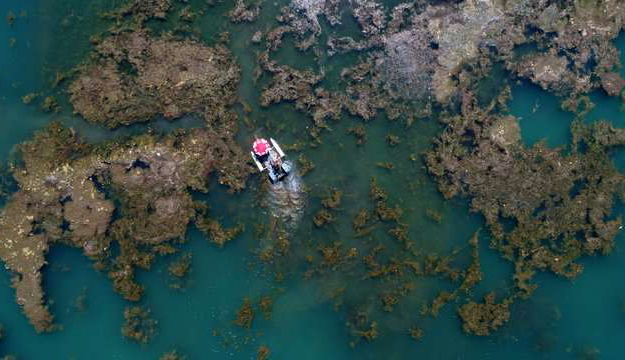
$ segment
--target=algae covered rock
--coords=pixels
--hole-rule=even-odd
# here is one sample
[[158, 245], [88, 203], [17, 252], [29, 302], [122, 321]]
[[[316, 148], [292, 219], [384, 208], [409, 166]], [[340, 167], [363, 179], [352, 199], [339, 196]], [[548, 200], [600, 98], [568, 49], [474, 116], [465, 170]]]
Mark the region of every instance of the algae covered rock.
[[[151, 134], [134, 137], [126, 141], [95, 146], [83, 143], [72, 130], [54, 123], [17, 148], [22, 158], [10, 168], [20, 189], [9, 198], [0, 215], [0, 256], [6, 267], [15, 274], [11, 285], [16, 289], [16, 299], [37, 331], [53, 330], [53, 319], [44, 300], [41, 272], [49, 246], [58, 243], [81, 248], [86, 255], [96, 260], [107, 270], [116, 290], [129, 300], [139, 300], [143, 288], [134, 282], [134, 267], [149, 268], [155, 255], [161, 252], [163, 244], [169, 241], [184, 238], [188, 224], [196, 218], [196, 207], [188, 191], [207, 191], [206, 184], [211, 173], [217, 173], [220, 182], [229, 186], [234, 191], [243, 188], [250, 169], [245, 156], [232, 140], [234, 129], [226, 126], [222, 128], [205, 128], [163, 136]], [[104, 261], [113, 255], [109, 250], [112, 242], [119, 244], [120, 253], [113, 259]]]
[[236, 89], [239, 79], [239, 68], [229, 51], [221, 46], [209, 47], [191, 39], [180, 40], [170, 36], [152, 37], [144, 30], [136, 30], [129, 32], [123, 32], [106, 37], [97, 47], [93, 55], [93, 60], [80, 68], [78, 76], [69, 87], [70, 99], [75, 111], [91, 122], [104, 124], [111, 128], [136, 122], [149, 121], [157, 115], [162, 115], [168, 119], [175, 119], [187, 113], [209, 114], [207, 121], [216, 118], [225, 111], [225, 107], [233, 103]]

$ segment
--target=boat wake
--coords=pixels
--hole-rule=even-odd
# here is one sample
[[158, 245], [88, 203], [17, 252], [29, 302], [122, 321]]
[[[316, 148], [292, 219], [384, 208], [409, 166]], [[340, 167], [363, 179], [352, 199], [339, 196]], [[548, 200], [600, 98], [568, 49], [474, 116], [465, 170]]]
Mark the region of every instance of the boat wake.
[[294, 230], [301, 219], [306, 201], [306, 190], [302, 179], [298, 174], [296, 167], [290, 161], [286, 161], [291, 168], [291, 173], [281, 181], [274, 184], [270, 184], [265, 195], [265, 203], [270, 216], [271, 216], [289, 230]]

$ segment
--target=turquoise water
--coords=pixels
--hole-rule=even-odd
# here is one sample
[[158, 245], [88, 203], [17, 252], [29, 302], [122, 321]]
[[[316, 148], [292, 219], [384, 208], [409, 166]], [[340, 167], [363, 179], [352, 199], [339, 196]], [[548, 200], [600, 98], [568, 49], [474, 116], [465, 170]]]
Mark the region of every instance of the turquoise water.
[[[158, 335], [147, 345], [139, 345], [122, 338], [123, 309], [129, 304], [114, 292], [105, 274], [94, 271], [91, 263], [77, 250], [55, 246], [48, 255], [49, 264], [44, 271], [44, 286], [61, 331], [37, 336], [15, 302], [8, 271], [0, 270], [0, 323], [4, 327], [0, 356], [13, 354], [22, 359], [154, 359], [173, 348], [190, 359], [248, 359], [256, 357], [256, 350], [262, 343], [271, 349], [271, 359], [579, 359], [597, 349], [601, 359], [621, 359], [621, 339], [625, 331], [625, 272], [624, 233], [619, 235], [616, 248], [610, 256], [584, 259], [585, 272], [573, 282], [544, 273], [536, 277], [539, 288], [531, 298], [514, 304], [510, 321], [492, 336], [483, 338], [464, 335], [453, 302], [445, 306], [436, 318], [419, 315], [420, 306], [442, 290], [451, 290], [454, 284], [438, 279], [421, 279], [416, 290], [379, 324], [379, 339], [352, 347], [344, 309], [335, 310], [327, 291], [354, 278], [338, 276], [303, 282], [303, 268], [291, 269], [282, 283], [276, 283], [271, 270], [257, 261], [258, 241], [254, 235], [254, 224], [268, 220], [268, 213], [252, 211], [252, 200], [261, 193], [260, 178], [253, 178], [243, 193], [231, 196], [214, 183], [205, 199], [211, 206], [211, 213], [228, 225], [244, 222], [247, 230], [221, 250], [210, 244], [199, 231], [190, 228], [180, 253], [193, 253], [192, 270], [182, 291], [171, 289], [167, 266], [181, 254], [159, 259], [151, 271], [139, 271], [138, 281], [147, 287], [141, 304], [149, 307], [159, 323]], [[471, 294], [475, 300], [491, 289], [502, 295], [510, 288], [512, 265], [488, 248], [488, 235], [482, 217], [471, 213], [465, 200], [444, 201], [419, 161], [410, 161], [409, 154], [422, 154], [442, 128], [434, 119], [419, 120], [408, 129], [381, 116], [367, 124], [368, 141], [360, 147], [346, 129], [362, 122], [346, 115], [338, 122], [330, 124], [332, 132], [323, 134], [323, 146], [302, 151], [317, 167], [302, 179], [309, 190], [304, 215], [290, 241], [303, 252], [340, 239], [347, 246], [362, 241], [352, 236], [351, 220], [360, 208], [370, 206], [367, 198], [372, 175], [389, 193], [389, 203], [400, 203], [405, 212], [402, 221], [410, 224], [410, 237], [422, 251], [444, 254], [465, 243], [477, 229], [480, 233], [480, 259], [485, 278]], [[51, 88], [51, 79], [80, 62], [89, 51], [89, 36], [107, 27], [97, 14], [118, 5], [116, 1], [31, 1], [18, 4], [0, 3], [2, 17], [11, 10], [18, 16], [13, 27], [0, 23], [0, 161], [5, 162], [13, 146], [29, 138], [52, 119], [60, 119], [93, 142], [145, 131], [147, 124], [109, 132], [73, 116], [62, 87]], [[256, 85], [252, 80], [256, 49], [247, 42], [256, 30], [272, 26], [280, 4], [267, 2], [261, 17], [255, 24], [240, 24], [231, 33], [231, 48], [243, 69], [239, 95], [252, 109], [253, 128], [243, 126], [238, 138], [245, 149], [254, 132], [272, 133], [286, 144], [308, 138], [302, 133], [309, 120], [287, 103], [261, 109], [258, 102], [259, 89], [269, 80], [263, 77]], [[575, 115], [560, 110], [560, 99], [528, 83], [513, 84], [513, 98], [508, 105], [512, 114], [520, 118], [523, 140], [529, 145], [544, 139], [550, 147], [566, 146], [570, 140], [568, 127]], [[292, 38], [286, 37], [277, 59], [302, 69], [323, 67], [330, 73], [356, 61], [357, 55], [316, 59], [309, 53], [301, 54], [295, 50]], [[233, 326], [234, 315], [246, 296], [255, 301], [265, 294], [274, 297], [273, 315], [269, 321], [258, 315], [250, 331]], [[203, 42], [215, 43], [218, 33], [232, 28], [223, 15], [230, 9], [227, 2], [208, 9], [198, 22]], [[585, 121], [608, 120], [620, 127], [625, 127], [620, 101], [595, 92], [590, 96], [595, 105]], [[339, 188], [345, 193], [334, 224], [318, 230], [310, 220], [331, 188]], [[199, 127], [202, 120], [190, 116], [172, 123], [160, 120], [150, 126], [165, 133], [177, 127]], [[347, 310], [370, 296], [366, 282], [353, 284]], [[58, 114], [46, 114], [40, 110], [41, 99], [48, 95], [56, 96], [63, 110]], [[405, 329], [416, 323], [425, 333], [420, 341], [411, 340]], [[392, 149], [385, 141], [387, 133], [399, 136], [402, 142]], [[22, 97], [31, 92], [44, 94], [29, 105], [22, 103]], [[625, 154], [620, 150], [613, 155], [621, 170], [625, 169]], [[440, 224], [424, 215], [427, 209], [441, 213]], [[338, 33], [353, 34], [356, 23], [347, 22]], [[390, 171], [376, 166], [376, 162], [393, 162], [396, 168]], [[459, 262], [467, 265], [467, 251], [459, 255]], [[618, 206], [616, 213], [625, 215], [625, 206]], [[616, 43], [625, 50], [624, 35]], [[149, 24], [157, 30], [169, 24]], [[79, 298], [84, 299], [84, 308], [76, 305]]]

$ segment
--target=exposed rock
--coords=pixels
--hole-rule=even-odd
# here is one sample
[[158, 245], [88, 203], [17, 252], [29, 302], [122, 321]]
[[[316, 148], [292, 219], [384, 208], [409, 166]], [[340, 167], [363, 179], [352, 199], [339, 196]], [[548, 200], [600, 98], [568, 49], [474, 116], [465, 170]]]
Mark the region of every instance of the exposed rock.
[[353, 14], [360, 26], [362, 34], [367, 37], [381, 33], [384, 29], [386, 25], [385, 16], [382, 6], [375, 1], [367, 0], [355, 0], [354, 3]]
[[478, 44], [483, 41], [488, 33], [498, 31], [503, 25], [503, 10], [493, 1], [468, 0], [456, 6], [443, 5], [435, 7], [428, 7], [424, 15], [428, 20], [428, 28], [439, 48], [438, 57], [438, 67], [434, 75], [434, 86], [436, 98], [439, 102], [445, 102], [455, 90], [451, 77], [457, 71], [460, 64], [473, 58], [478, 55]]
[[601, 84], [604, 90], [611, 96], [616, 96], [620, 95], [622, 89], [625, 84], [625, 80], [617, 73], [613, 72], [608, 72], [610, 73], [605, 73], [601, 75]]
[[535, 83], [539, 85], [544, 89], [559, 89], [564, 76], [567, 74], [567, 70], [568, 60], [564, 57], [558, 56], [553, 48], [548, 54], [537, 54], [529, 56], [523, 58], [517, 70], [520, 76], [529, 78]]
[[251, 39], [252, 43], [257, 44], [258, 44], [262, 41], [262, 37], [263, 35], [261, 31], [256, 31], [253, 35]]
[[384, 38], [385, 55], [380, 62], [379, 68], [385, 80], [385, 87], [393, 97], [411, 99], [429, 97], [432, 89], [432, 79], [435, 69], [437, 55], [431, 44], [433, 40], [427, 29], [421, 26], [414, 26], [411, 30], [400, 31]]

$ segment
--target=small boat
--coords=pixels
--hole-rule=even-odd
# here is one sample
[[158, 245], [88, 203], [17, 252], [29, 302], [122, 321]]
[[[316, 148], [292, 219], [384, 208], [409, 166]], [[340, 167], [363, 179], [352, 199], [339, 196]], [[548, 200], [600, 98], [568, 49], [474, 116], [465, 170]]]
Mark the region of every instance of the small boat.
[[274, 184], [282, 180], [289, 175], [291, 168], [290, 164], [283, 159], [287, 157], [286, 156], [276, 141], [272, 138], [270, 138], [270, 142], [263, 138], [256, 138], [252, 146], [252, 151], [250, 152], [253, 160], [260, 172], [267, 172], [270, 182]]

